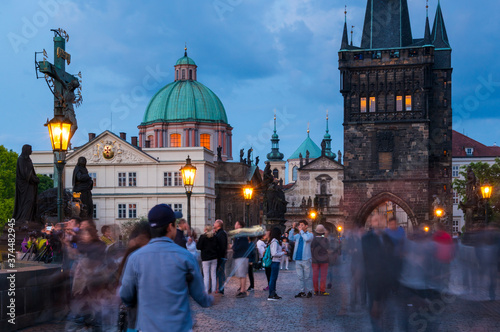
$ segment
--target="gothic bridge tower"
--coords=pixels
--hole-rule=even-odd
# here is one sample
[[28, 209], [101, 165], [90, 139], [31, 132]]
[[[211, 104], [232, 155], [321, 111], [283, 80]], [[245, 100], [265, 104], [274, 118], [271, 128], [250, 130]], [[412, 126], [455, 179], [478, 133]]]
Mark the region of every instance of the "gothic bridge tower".
[[363, 225], [374, 211], [404, 217], [409, 228], [435, 219], [432, 213], [437, 205], [445, 209], [446, 215], [441, 221], [452, 222], [451, 165], [452, 112], [451, 107], [451, 50], [439, 2], [431, 32], [428, 16], [423, 27], [424, 38], [416, 39], [412, 36], [407, 0], [368, 0], [361, 43], [358, 48], [348, 41], [347, 21], [344, 26], [341, 48], [339, 52], [340, 90], [344, 99], [344, 204], [347, 223]]

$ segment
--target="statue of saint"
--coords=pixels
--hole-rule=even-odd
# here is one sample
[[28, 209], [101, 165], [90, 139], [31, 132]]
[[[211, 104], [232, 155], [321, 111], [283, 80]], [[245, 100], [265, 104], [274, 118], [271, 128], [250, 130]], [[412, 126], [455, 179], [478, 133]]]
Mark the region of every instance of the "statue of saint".
[[92, 195], [91, 191], [93, 187], [93, 181], [88, 172], [86, 165], [87, 161], [85, 157], [79, 157], [77, 164], [73, 172], [72, 185], [73, 183], [73, 193], [77, 192], [81, 193], [80, 199], [83, 205], [83, 208], [80, 213], [80, 217], [85, 218], [93, 218], [93, 206]]
[[30, 158], [32, 151], [32, 146], [27, 144], [22, 147], [22, 152], [17, 161], [16, 172], [15, 203], [13, 217], [17, 222], [28, 221], [35, 221], [37, 198], [38, 185], [40, 181], [35, 172], [32, 161]]
[[240, 149], [240, 162], [244, 162], [243, 155], [244, 157], [244, 149]]
[[217, 160], [218, 162], [222, 162], [223, 161], [222, 158], [222, 146], [219, 145], [217, 148]]
[[470, 165], [467, 168], [466, 189], [467, 204], [472, 204], [470, 205], [476, 204], [477, 198], [477, 196], [476, 191], [477, 193], [476, 186], [477, 180], [475, 175]]

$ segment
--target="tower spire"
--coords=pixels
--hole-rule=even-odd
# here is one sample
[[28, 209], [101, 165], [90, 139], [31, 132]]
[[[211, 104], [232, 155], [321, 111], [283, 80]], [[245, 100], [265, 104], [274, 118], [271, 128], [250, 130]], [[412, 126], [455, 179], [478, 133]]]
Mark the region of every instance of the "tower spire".
[[386, 0], [382, 1], [372, 0], [368, 0], [366, 10], [361, 45], [362, 49], [392, 48], [410, 46], [413, 42], [408, 7], [407, 0]]
[[187, 44], [185, 41], [185, 46], [184, 50], [185, 50], [184, 56], [188, 57], [187, 56]]
[[267, 159], [270, 161], [279, 161], [283, 160], [284, 156], [284, 154], [279, 151], [279, 137], [277, 133], [276, 124], [276, 110], [274, 110], [274, 132], [271, 139], [272, 146], [272, 150], [271, 152], [267, 154]]
[[[343, 32], [341, 46], [341, 50], [345, 50], [348, 49], [349, 45], [348, 37], [347, 24], [346, 18], [347, 16], [347, 6], [345, 6], [345, 12], [344, 10], [345, 18], [344, 27]], [[352, 43], [352, 40], [351, 41]]]
[[329, 133], [329, 119], [328, 108], [326, 111], [326, 132], [324, 136], [323, 140], [325, 143], [325, 156], [335, 159], [336, 155], [331, 150], [331, 140], [332, 142], [331, 136]]
[[424, 46], [432, 45], [431, 35], [430, 31], [430, 27], [428, 13], [428, 9], [429, 7], [428, 0], [426, 2], [426, 20], [425, 24], [424, 41]]
[[448, 38], [445, 25], [443, 16], [441, 8], [440, 1], [438, 3], [434, 22], [432, 32], [432, 44], [437, 48], [451, 48]]

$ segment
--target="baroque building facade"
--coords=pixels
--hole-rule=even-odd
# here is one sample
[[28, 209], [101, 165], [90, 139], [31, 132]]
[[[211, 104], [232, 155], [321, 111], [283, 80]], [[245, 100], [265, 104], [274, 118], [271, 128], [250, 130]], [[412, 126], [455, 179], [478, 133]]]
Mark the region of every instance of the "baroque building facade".
[[411, 228], [433, 219], [434, 202], [439, 201], [446, 212], [444, 220], [451, 224], [452, 214], [451, 167], [452, 114], [451, 105], [451, 52], [440, 4], [438, 4], [432, 30], [427, 16], [423, 29], [425, 38], [414, 39], [411, 30], [407, 0], [368, 0], [361, 43], [360, 47], [349, 44], [346, 20], [339, 55], [340, 91], [344, 99], [344, 206], [347, 223], [363, 225], [374, 211], [384, 212], [389, 217], [397, 211], [404, 212], [408, 221], [404, 226]]

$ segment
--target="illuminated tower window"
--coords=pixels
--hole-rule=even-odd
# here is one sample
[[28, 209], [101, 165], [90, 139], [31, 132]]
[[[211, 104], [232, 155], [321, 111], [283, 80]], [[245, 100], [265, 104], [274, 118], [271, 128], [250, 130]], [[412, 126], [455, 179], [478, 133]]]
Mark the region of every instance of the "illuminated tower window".
[[170, 137], [170, 147], [181, 147], [181, 135], [179, 134], [171, 134]]
[[403, 97], [401, 96], [397, 96], [396, 99], [396, 110], [398, 111], [402, 111], [403, 109], [403, 102], [402, 104]]
[[376, 108], [376, 98], [374, 97], [370, 97], [369, 104], [369, 112], [375, 112]]
[[410, 96], [406, 96], [405, 99], [405, 104], [406, 108], [404, 108], [408, 111], [411, 111], [412, 109], [412, 97]]
[[211, 150], [210, 134], [201, 134], [200, 137], [200, 146], [204, 147], [210, 150]]
[[367, 101], [365, 97], [362, 97], [360, 101], [360, 106], [361, 112], [366, 112], [367, 108]]

